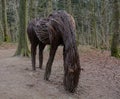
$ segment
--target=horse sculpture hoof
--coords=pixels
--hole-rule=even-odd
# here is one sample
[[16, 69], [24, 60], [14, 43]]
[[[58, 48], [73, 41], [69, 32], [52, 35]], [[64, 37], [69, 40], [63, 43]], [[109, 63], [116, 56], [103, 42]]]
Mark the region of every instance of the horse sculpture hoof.
[[49, 78], [45, 76], [44, 76], [44, 80], [47, 80], [48, 82]]
[[50, 75], [45, 73], [44, 78], [44, 80], [47, 80], [48, 82]]

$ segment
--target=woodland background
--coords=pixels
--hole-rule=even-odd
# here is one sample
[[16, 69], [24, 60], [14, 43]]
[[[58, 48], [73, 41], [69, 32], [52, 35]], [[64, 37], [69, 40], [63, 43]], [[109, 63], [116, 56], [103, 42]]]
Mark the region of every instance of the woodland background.
[[94, 47], [111, 51], [111, 55], [116, 57], [120, 57], [120, 1], [118, 0], [0, 0], [0, 11], [0, 43], [5, 42], [9, 42], [18, 43], [18, 48], [16, 52], [16, 55], [22, 55], [26, 56], [29, 51], [28, 47], [28, 43], [26, 30], [28, 22], [34, 18], [39, 17], [47, 17], [52, 11], [59, 10], [65, 10], [69, 13], [75, 18], [76, 24], [77, 34], [76, 39], [78, 44], [83, 45], [89, 45]]
[[[0, 60], [0, 99], [41, 99], [39, 98], [48, 99], [106, 99], [120, 99], [120, 59], [114, 57], [120, 57], [120, 0], [0, 0]], [[50, 81], [43, 80], [46, 65], [49, 54], [48, 48], [44, 50], [44, 54], [43, 69], [39, 69], [37, 68], [36, 73], [32, 71], [31, 61], [31, 57], [10, 57], [16, 55], [23, 56], [30, 56], [30, 48], [29, 50], [30, 44], [27, 35], [26, 29], [31, 19], [38, 17], [46, 17], [55, 10], [65, 10], [72, 15], [75, 19], [76, 23], [76, 28], [77, 32], [76, 38], [78, 46], [78, 50], [80, 55], [80, 66], [84, 69], [81, 73], [79, 83], [76, 91], [74, 94], [68, 93], [64, 90], [63, 83], [64, 68], [63, 67], [63, 47], [59, 47], [57, 51], [53, 65], [52, 72], [50, 77]], [[38, 68], [39, 58], [36, 58], [36, 66]]]

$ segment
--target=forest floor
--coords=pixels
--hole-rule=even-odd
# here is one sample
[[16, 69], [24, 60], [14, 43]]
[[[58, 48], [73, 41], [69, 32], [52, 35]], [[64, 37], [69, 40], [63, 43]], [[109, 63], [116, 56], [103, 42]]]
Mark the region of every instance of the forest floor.
[[[62, 47], [59, 47], [57, 52], [56, 55], [53, 66], [52, 71], [50, 78], [50, 81], [47, 81], [43, 80], [43, 78], [45, 70], [45, 65], [47, 61], [49, 53], [48, 52], [47, 47], [44, 51], [44, 61], [43, 68], [41, 71], [38, 67], [36, 72], [34, 72], [30, 69], [32, 69], [31, 64], [31, 58], [15, 57], [13, 57], [14, 54], [16, 50], [16, 45], [10, 44], [3, 44], [1, 45], [0, 46], [0, 99], [120, 99], [120, 60], [110, 56], [110, 52], [108, 51], [103, 51], [99, 50], [89, 47], [80, 46], [79, 48], [80, 56], [80, 60], [81, 66], [84, 70], [81, 73], [79, 84], [77, 90], [74, 94], [69, 93], [64, 90], [63, 83], [63, 73], [64, 75], [63, 68]], [[38, 66], [38, 59], [37, 61], [37, 68]]]

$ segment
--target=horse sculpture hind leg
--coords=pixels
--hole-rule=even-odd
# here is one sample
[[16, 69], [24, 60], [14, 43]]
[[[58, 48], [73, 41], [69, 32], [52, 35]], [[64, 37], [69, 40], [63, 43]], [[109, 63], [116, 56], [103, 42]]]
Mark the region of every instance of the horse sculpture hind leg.
[[32, 23], [35, 21], [31, 21], [28, 26], [27, 29], [28, 38], [29, 38], [31, 45], [31, 50], [32, 64], [32, 69], [35, 70], [36, 69], [35, 67], [36, 61], [35, 63], [36, 57], [35, 58], [36, 55], [36, 49], [39, 42], [38, 38], [36, 36], [35, 32], [33, 28], [34, 24]]
[[35, 64], [36, 66], [36, 50], [38, 43], [34, 43], [36, 44], [31, 44], [31, 51], [32, 63], [32, 69], [35, 70], [36, 70]]
[[45, 47], [45, 45], [39, 41], [37, 42], [35, 42], [31, 43], [31, 50], [32, 64], [32, 69], [35, 70], [36, 70], [36, 65], [35, 67], [36, 63], [36, 54], [38, 43], [39, 45], [39, 68], [41, 69], [42, 68], [43, 60], [43, 51]]
[[38, 43], [39, 45], [39, 68], [41, 69], [42, 68], [43, 60], [43, 51], [45, 47], [45, 45], [39, 41], [34, 42], [34, 39], [31, 44], [31, 50], [32, 64], [32, 69], [35, 70], [36, 70], [36, 65], [35, 67], [36, 63], [36, 54]]
[[39, 68], [42, 68], [43, 58], [43, 52], [45, 45], [40, 41], [39, 40], [36, 35], [34, 28], [34, 27], [36, 23], [37, 19], [33, 19], [28, 25], [27, 30], [28, 37], [30, 41], [31, 45], [31, 56], [32, 60], [31, 58], [32, 64], [32, 69], [35, 70], [36, 70], [36, 66], [35, 68], [36, 62], [36, 52], [38, 44], [39, 44]]
[[45, 44], [41, 43], [39, 43], [39, 68], [41, 69], [42, 68], [43, 60], [43, 51], [45, 47]]

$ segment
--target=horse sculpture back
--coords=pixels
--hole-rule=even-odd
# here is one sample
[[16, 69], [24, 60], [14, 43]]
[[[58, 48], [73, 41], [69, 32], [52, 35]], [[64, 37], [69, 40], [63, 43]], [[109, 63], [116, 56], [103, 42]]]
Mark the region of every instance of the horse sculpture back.
[[33, 20], [29, 23], [27, 31], [29, 39], [31, 43], [31, 47], [32, 65], [34, 71], [35, 69], [35, 62], [36, 48], [38, 44], [39, 46], [39, 67], [42, 68], [43, 58], [43, 52], [44, 48], [47, 44], [51, 44], [49, 58], [47, 63], [46, 65], [46, 69], [44, 77], [45, 80], [48, 80], [51, 73], [51, 69], [55, 54], [57, 49], [59, 45], [63, 45], [63, 52], [64, 70], [64, 88], [70, 92], [74, 92], [78, 84], [79, 80], [80, 71], [81, 71], [79, 59], [79, 55], [77, 49], [75, 38], [75, 22], [72, 16], [66, 12], [64, 11], [56, 11], [49, 15], [48, 18], [44, 19], [35, 19]]

